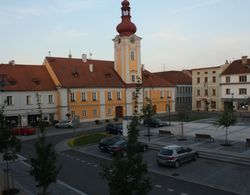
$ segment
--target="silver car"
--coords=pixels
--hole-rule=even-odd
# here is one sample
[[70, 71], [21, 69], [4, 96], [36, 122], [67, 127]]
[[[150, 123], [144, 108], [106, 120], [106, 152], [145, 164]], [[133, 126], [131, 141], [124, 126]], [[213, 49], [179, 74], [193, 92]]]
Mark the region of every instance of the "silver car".
[[196, 161], [198, 158], [198, 152], [193, 150], [190, 148], [186, 146], [171, 145], [163, 147], [158, 153], [157, 156], [157, 163], [160, 165], [166, 165], [173, 166], [176, 168], [180, 167], [181, 164], [185, 162], [193, 160]]

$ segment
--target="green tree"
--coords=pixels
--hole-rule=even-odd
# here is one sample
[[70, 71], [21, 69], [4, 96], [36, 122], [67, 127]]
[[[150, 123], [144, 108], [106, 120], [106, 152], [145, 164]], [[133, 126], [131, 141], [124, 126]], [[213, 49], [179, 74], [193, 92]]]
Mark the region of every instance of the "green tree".
[[57, 176], [60, 170], [60, 168], [56, 165], [57, 163], [57, 157], [56, 153], [52, 144], [46, 143], [46, 136], [45, 138], [46, 132], [45, 123], [42, 117], [42, 113], [40, 104], [38, 101], [39, 117], [39, 126], [40, 134], [36, 143], [35, 144], [36, 152], [36, 156], [35, 158], [31, 158], [31, 166], [30, 175], [34, 176], [36, 182], [36, 186], [40, 188], [42, 187], [42, 194], [45, 195], [50, 184], [56, 182]]
[[218, 127], [222, 127], [226, 129], [225, 141], [224, 145], [231, 145], [228, 142], [228, 128], [232, 125], [236, 123], [236, 119], [233, 113], [233, 106], [229, 106], [227, 107], [226, 107], [223, 113], [218, 119], [215, 123], [216, 126]]
[[150, 126], [149, 124], [155, 114], [156, 113], [154, 108], [152, 104], [152, 100], [148, 98], [145, 100], [147, 100], [146, 105], [143, 106], [142, 110], [142, 114], [141, 118], [143, 119], [145, 124], [147, 124], [147, 131], [148, 141], [150, 141], [150, 135], [151, 137], [150, 130]]
[[134, 97], [134, 111], [133, 115], [132, 120], [128, 127], [128, 135], [127, 154], [126, 158], [123, 158], [119, 155], [115, 155], [112, 160], [111, 164], [104, 164], [100, 173], [101, 176], [108, 181], [109, 189], [111, 195], [145, 195], [151, 190], [152, 186], [150, 179], [146, 176], [147, 170], [147, 165], [143, 162], [143, 158], [142, 154], [136, 152], [136, 146], [138, 142], [139, 131], [137, 127], [139, 122], [138, 106], [138, 102], [137, 100], [139, 95], [140, 87], [140, 82], [139, 79], [137, 84], [136, 91]]
[[13, 161], [18, 158], [16, 154], [20, 151], [21, 147], [21, 143], [19, 139], [12, 133], [10, 128], [6, 121], [4, 113], [4, 105], [0, 107], [0, 153], [2, 153], [3, 160], [6, 162], [6, 176], [7, 174], [6, 181], [6, 189], [4, 190], [8, 191], [10, 190], [9, 171], [9, 161]]

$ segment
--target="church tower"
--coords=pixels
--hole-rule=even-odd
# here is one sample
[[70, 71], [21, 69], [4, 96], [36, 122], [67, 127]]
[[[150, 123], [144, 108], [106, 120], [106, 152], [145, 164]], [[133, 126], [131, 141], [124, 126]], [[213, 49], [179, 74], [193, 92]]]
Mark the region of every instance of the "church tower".
[[128, 0], [123, 0], [121, 9], [122, 14], [121, 19], [122, 19], [121, 23], [117, 25], [116, 29], [119, 34], [113, 39], [114, 45], [114, 53], [115, 69], [120, 76], [126, 84], [136, 83], [137, 79], [136, 79], [138, 75], [141, 79], [142, 77], [141, 68], [141, 55], [140, 46], [141, 38], [135, 35], [135, 33], [137, 29], [134, 23], [131, 22], [130, 8], [130, 4]]

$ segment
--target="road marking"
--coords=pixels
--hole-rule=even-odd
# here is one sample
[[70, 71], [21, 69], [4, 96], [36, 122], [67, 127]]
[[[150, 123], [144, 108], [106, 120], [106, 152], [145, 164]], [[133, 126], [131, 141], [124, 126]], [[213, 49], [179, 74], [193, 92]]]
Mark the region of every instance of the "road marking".
[[81, 159], [77, 158], [75, 159], [78, 161]]
[[95, 163], [94, 167], [98, 167], [97, 163], [96, 165]]
[[182, 193], [179, 195], [188, 195], [188, 193]]
[[155, 185], [156, 188], [162, 188], [162, 185], [156, 184], [158, 185]]
[[86, 164], [90, 165], [93, 164], [89, 162]]
[[175, 190], [170, 188], [166, 189], [170, 192], [174, 192]]
[[80, 162], [85, 163], [85, 161], [83, 160]]
[[77, 193], [81, 195], [87, 195], [87, 194], [69, 185], [59, 180], [57, 180], [57, 184], [58, 183], [68, 188]]

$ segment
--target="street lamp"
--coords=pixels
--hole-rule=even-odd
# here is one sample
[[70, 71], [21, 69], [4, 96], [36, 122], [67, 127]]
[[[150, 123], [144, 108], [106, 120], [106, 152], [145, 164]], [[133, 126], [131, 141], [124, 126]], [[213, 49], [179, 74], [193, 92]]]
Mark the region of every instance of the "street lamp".
[[169, 96], [167, 97], [168, 103], [168, 108], [169, 122], [169, 127], [171, 125], [170, 118], [170, 103], [171, 97]]
[[234, 93], [231, 93], [232, 101], [232, 108], [230, 109], [234, 110], [234, 105], [233, 101], [234, 97]]

